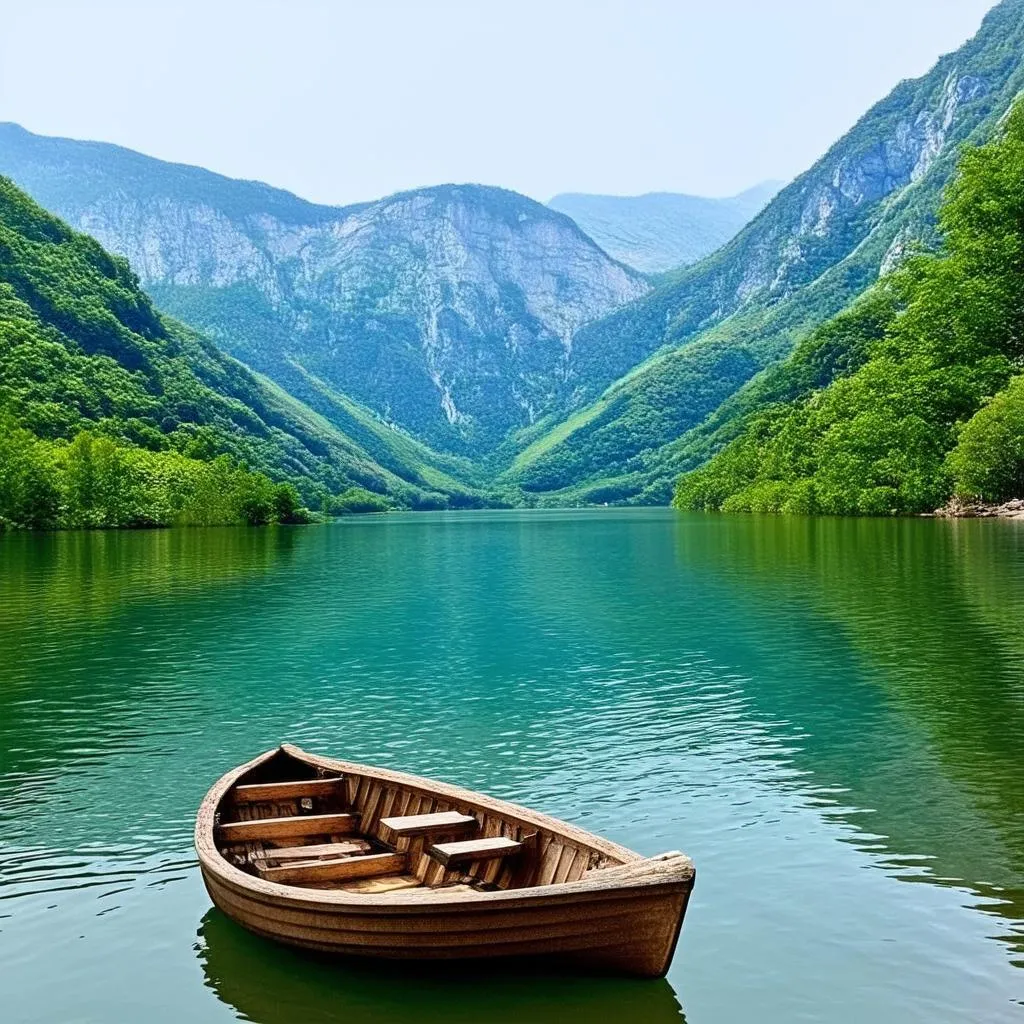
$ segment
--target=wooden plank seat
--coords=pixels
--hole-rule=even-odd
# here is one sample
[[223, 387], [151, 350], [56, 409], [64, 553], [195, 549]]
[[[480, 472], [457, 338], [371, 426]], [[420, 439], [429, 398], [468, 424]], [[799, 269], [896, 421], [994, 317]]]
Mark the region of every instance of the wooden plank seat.
[[452, 834], [467, 834], [477, 831], [479, 823], [475, 817], [453, 811], [445, 811], [436, 813], [380, 818], [380, 825], [391, 832], [397, 837], [416, 837], [439, 833]]
[[234, 790], [235, 800], [240, 803], [269, 802], [279, 802], [306, 798], [339, 796], [343, 794], [344, 777], [337, 777], [296, 781], [242, 785], [236, 786]]
[[260, 877], [266, 880], [288, 884], [309, 882], [346, 880], [396, 874], [403, 871], [406, 865], [405, 853], [387, 852], [348, 856], [330, 860], [296, 862], [276, 867], [265, 866], [258, 862], [254, 865]]
[[523, 850], [524, 844], [507, 837], [500, 836], [434, 844], [429, 851], [430, 855], [447, 868], [472, 862], [499, 859], [516, 854]]
[[318, 835], [345, 835], [357, 830], [359, 817], [358, 813], [332, 813], [334, 814], [300, 815], [259, 819], [221, 824], [216, 827], [218, 838], [225, 842], [247, 842], [271, 839], [299, 837]]
[[292, 861], [304, 861], [320, 859], [328, 859], [371, 852], [372, 846], [368, 841], [361, 839], [350, 839], [333, 843], [291, 847], [267, 848], [253, 855], [253, 860], [285, 862]]

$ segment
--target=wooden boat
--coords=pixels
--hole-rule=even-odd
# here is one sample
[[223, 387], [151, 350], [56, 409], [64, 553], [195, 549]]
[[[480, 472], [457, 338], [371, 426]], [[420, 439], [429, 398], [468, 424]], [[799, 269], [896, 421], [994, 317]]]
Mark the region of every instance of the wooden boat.
[[225, 774], [205, 796], [196, 821], [195, 842], [204, 881], [215, 906], [255, 933], [295, 946], [336, 954], [425, 960], [552, 956], [587, 967], [649, 977], [663, 977], [671, 961], [695, 875], [692, 860], [676, 851], [647, 859], [624, 847], [537, 812], [444, 783], [310, 754], [286, 743]]

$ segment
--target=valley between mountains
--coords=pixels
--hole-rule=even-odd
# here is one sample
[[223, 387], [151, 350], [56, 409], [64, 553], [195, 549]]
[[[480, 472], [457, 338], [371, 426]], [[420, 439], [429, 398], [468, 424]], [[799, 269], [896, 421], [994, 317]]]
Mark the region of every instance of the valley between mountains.
[[[0, 125], [0, 173], [9, 178], [1, 213], [6, 261], [0, 355], [0, 408], [21, 446], [38, 441], [62, 467], [63, 447], [85, 429], [123, 447], [202, 461], [225, 456], [276, 483], [292, 484], [306, 504], [326, 507], [338, 494], [368, 495], [369, 507], [436, 508], [499, 505], [666, 504], [681, 474], [698, 470], [752, 428], [772, 429], [764, 410], [806, 401], [862, 364], [862, 355], [909, 300], [904, 296], [875, 323], [884, 282], [918, 252], [943, 250], [943, 200], [965, 148], [999, 141], [1024, 82], [1024, 0], [1005, 0], [989, 13], [977, 36], [918, 80], [902, 82], [808, 170], [784, 188], [769, 182], [729, 201], [658, 195], [630, 198], [564, 195], [544, 204], [495, 186], [438, 185], [341, 208], [315, 204], [268, 185], [165, 162], [113, 145], [39, 136], [15, 124]], [[865, 471], [865, 499], [838, 510], [852, 512], [914, 512], [949, 498], [959, 477], [950, 470], [912, 499], [881, 498], [901, 491], [886, 448]], [[1016, 409], [1018, 355], [1008, 349], [1006, 369], [957, 413], [942, 454], [956, 444], [960, 427], [994, 399]], [[18, 494], [37, 486], [28, 468]]]

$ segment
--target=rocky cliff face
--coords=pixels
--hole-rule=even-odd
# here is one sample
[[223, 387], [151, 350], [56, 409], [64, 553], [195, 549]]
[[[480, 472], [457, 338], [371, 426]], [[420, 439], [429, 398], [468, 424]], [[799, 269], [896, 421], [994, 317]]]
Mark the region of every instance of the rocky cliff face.
[[[885, 218], [884, 200], [925, 178], [937, 159], [948, 152], [950, 142], [967, 134], [978, 122], [971, 105], [987, 96], [994, 84], [990, 77], [963, 73], [955, 64], [932, 94], [879, 124], [870, 123], [897, 100], [903, 86], [853, 130], [853, 134], [835, 147], [820, 164], [800, 180], [786, 217], [775, 226], [785, 240], [776, 254], [761, 246], [746, 268], [736, 297], [742, 301], [764, 288], [772, 295], [786, 295], [807, 280], [801, 268], [813, 265], [821, 243], [858, 242]], [[839, 247], [832, 256], [846, 256], [848, 252]]]
[[9, 124], [0, 128], [0, 170], [26, 188], [40, 203], [126, 258], [164, 309], [212, 333], [225, 348], [331, 414], [331, 406], [351, 396], [391, 423], [445, 450], [482, 451], [549, 410], [568, 361], [573, 336], [581, 326], [644, 294], [649, 287], [639, 274], [612, 259], [566, 217], [511, 191], [472, 185], [429, 188], [347, 208], [322, 207], [255, 183], [233, 181], [198, 169], [167, 164], [111, 146], [39, 137]]
[[[873, 110], [815, 166], [781, 194], [738, 246], [742, 272], [727, 267], [722, 279], [715, 282], [724, 313], [759, 295], [771, 302], [786, 298], [847, 256], [879, 226], [892, 219], [892, 200], [909, 188], [927, 180], [930, 170], [944, 157], [949, 166], [957, 144], [965, 140], [991, 110], [985, 97], [1004, 83], [1002, 76], [972, 74], [947, 57], [932, 74], [927, 91], [919, 88], [925, 80], [900, 84], [891, 96]], [[936, 202], [930, 201], [925, 216], [905, 234], [927, 239]]]

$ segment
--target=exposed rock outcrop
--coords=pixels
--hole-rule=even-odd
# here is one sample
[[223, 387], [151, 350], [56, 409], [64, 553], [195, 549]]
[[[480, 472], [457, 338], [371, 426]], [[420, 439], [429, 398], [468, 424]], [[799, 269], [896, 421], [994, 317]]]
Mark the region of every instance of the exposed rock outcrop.
[[[952, 67], [947, 73], [943, 85], [930, 100], [906, 106], [881, 135], [874, 126], [862, 143], [857, 139], [858, 129], [851, 133], [852, 138], [837, 145], [802, 181], [798, 204], [792, 204], [797, 217], [778, 226], [784, 240], [776, 250], [765, 246], [746, 267], [739, 293], [743, 299], [764, 288], [774, 295], [787, 294], [806, 279], [802, 267], [813, 262], [822, 243], [835, 244], [837, 236], [854, 235], [860, 221], [859, 235], [866, 235], [884, 210], [873, 210], [887, 198], [924, 178], [937, 159], [947, 152], [947, 143], [963, 108], [986, 95], [992, 87], [989, 78]], [[861, 220], [859, 211], [863, 208], [868, 218]]]
[[1013, 499], [1003, 503], [993, 504], [954, 498], [942, 508], [935, 511], [934, 515], [939, 518], [1001, 518], [1016, 519], [1024, 521], [1024, 499]]

